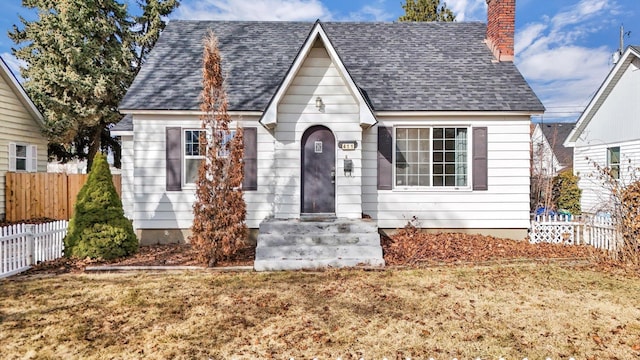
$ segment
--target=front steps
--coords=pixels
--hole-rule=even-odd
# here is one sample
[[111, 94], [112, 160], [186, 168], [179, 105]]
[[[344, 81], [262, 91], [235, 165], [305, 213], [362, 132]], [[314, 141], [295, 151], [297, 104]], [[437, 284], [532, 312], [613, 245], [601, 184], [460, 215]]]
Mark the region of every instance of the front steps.
[[368, 219], [341, 219], [319, 218], [302, 220], [266, 219], [260, 224], [254, 266], [255, 271], [314, 269], [330, 267], [349, 267], [358, 265], [377, 266], [385, 266], [376, 222]]

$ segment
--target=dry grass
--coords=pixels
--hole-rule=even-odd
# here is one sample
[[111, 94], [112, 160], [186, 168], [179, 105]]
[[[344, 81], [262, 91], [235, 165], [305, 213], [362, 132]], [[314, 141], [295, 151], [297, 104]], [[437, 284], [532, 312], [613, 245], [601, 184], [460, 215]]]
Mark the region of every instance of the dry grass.
[[640, 355], [640, 277], [568, 266], [529, 263], [525, 264], [476, 267], [449, 267], [371, 272], [359, 270], [339, 270], [314, 273], [304, 272], [215, 274], [206, 272], [114, 274], [68, 274], [57, 276], [23, 276], [0, 282], [0, 350], [3, 359], [91, 358], [201, 359], [332, 358], [394, 359], [402, 357], [447, 359], [496, 358], [565, 359], [572, 355], [578, 359], [638, 359]]

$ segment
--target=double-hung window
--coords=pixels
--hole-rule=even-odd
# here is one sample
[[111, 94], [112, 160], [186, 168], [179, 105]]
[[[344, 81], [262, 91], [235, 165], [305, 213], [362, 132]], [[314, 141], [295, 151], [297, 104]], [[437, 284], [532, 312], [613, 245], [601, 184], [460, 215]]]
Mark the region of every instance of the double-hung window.
[[608, 166], [610, 176], [614, 179], [620, 179], [620, 147], [611, 147], [607, 149], [607, 168]]
[[395, 187], [467, 187], [469, 176], [468, 167], [469, 161], [468, 140], [469, 132], [467, 127], [396, 127], [395, 132]]
[[184, 173], [184, 184], [193, 184], [197, 181], [199, 168], [201, 163], [205, 157], [204, 150], [201, 143], [201, 135], [205, 135], [206, 131], [202, 130], [195, 130], [187, 129], [183, 131], [184, 141], [183, 140], [184, 147], [184, 160], [183, 164], [184, 168], [183, 175]]
[[[197, 182], [198, 174], [201, 162], [205, 159], [205, 155], [203, 145], [201, 140], [201, 136], [206, 136], [206, 130], [185, 129], [183, 133], [184, 155], [184, 172], [184, 184], [194, 184]], [[234, 136], [236, 131], [231, 131], [227, 134], [223, 135], [222, 144], [224, 147]], [[225, 148], [218, 150], [218, 157], [227, 157], [229, 154], [229, 150]]]
[[37, 172], [37, 146], [33, 145], [16, 143], [9, 143], [9, 171]]

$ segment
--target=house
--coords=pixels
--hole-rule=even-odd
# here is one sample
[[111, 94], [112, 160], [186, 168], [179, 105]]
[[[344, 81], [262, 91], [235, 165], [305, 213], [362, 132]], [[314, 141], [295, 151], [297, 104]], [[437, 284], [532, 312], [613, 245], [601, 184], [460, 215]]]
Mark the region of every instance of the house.
[[42, 133], [44, 122], [42, 114], [38, 110], [4, 60], [0, 56], [0, 220], [5, 219], [5, 175], [7, 171], [30, 172], [46, 171], [47, 163], [47, 139]]
[[563, 146], [564, 142], [574, 127], [574, 123], [539, 123], [534, 125], [532, 136], [532, 150], [533, 174], [553, 177], [565, 170], [572, 168], [573, 164], [573, 148]]
[[119, 112], [129, 115], [111, 131], [122, 139], [123, 203], [142, 242], [186, 240], [191, 223], [197, 165], [202, 157], [192, 150], [198, 141], [203, 38], [211, 29], [219, 39], [231, 115], [235, 124], [245, 130], [245, 193], [248, 227], [257, 230], [266, 219], [309, 219], [317, 218], [358, 219], [371, 217], [379, 229], [398, 229], [415, 216], [428, 231], [454, 230], [524, 239], [529, 225], [530, 115], [543, 113], [544, 107], [513, 64], [514, 0], [490, 0], [488, 26], [481, 22], [429, 23], [170, 21], [120, 105]]
[[594, 165], [609, 169], [613, 177], [627, 184], [632, 180], [634, 169], [640, 167], [640, 46], [630, 46], [624, 52], [579, 118], [573, 130], [565, 142], [565, 146], [574, 147], [574, 172], [580, 179], [578, 184], [582, 191], [581, 205], [583, 212], [592, 213], [608, 210], [609, 194], [603, 186], [601, 172], [596, 169]]

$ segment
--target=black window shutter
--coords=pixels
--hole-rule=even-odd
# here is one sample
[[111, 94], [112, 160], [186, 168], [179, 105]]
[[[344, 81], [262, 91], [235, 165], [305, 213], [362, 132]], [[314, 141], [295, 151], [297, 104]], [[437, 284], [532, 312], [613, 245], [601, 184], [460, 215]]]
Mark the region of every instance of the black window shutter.
[[182, 149], [181, 141], [182, 137], [182, 132], [180, 127], [166, 127], [166, 191], [181, 191], [182, 163], [181, 165]]
[[392, 145], [392, 127], [386, 127], [378, 126], [378, 133], [377, 176], [377, 190], [391, 190], [393, 182]]
[[473, 162], [472, 166], [473, 176], [473, 190], [488, 190], [487, 152], [487, 127], [478, 127], [473, 129]]
[[257, 128], [253, 127], [243, 128], [244, 157], [243, 158], [244, 169], [243, 190], [257, 190]]

